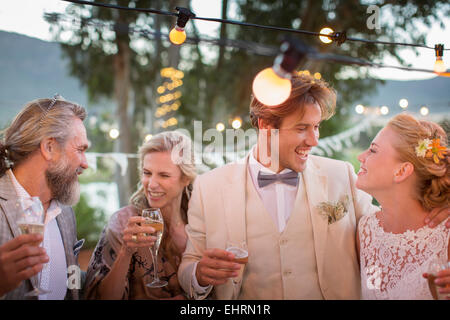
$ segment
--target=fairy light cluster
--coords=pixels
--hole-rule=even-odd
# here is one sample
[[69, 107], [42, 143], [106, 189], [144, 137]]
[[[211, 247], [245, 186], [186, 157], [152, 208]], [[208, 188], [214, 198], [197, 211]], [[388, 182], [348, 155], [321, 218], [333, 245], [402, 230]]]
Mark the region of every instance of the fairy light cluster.
[[[377, 115], [385, 115], [389, 114], [390, 110], [388, 106], [374, 107], [360, 105], [355, 106], [355, 112], [360, 115], [365, 114], [375, 113]], [[403, 98], [399, 100], [399, 106], [402, 110], [406, 110], [409, 105], [409, 101], [405, 98]], [[429, 109], [428, 107], [423, 105], [420, 109], [419, 112], [422, 116], [427, 116], [429, 113]]]
[[[165, 116], [170, 113], [176, 111], [180, 108], [181, 104], [180, 99], [182, 95], [181, 91], [176, 89], [183, 85], [183, 81], [184, 73], [181, 71], [171, 67], [167, 68], [163, 68], [160, 72], [161, 78], [163, 79], [163, 83], [157, 89], [157, 93], [161, 95], [155, 100], [160, 106], [156, 109], [155, 116], [156, 118], [160, 118]], [[178, 121], [174, 116], [166, 120], [161, 120], [157, 123], [163, 128], [166, 128], [177, 125]]]

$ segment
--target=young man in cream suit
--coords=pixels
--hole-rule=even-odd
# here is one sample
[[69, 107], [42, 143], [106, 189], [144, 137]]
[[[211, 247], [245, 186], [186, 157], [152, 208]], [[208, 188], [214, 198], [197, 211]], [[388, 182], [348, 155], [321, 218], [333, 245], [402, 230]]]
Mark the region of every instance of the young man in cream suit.
[[[372, 198], [367, 194], [355, 188], [356, 177], [351, 163], [310, 155], [310, 149], [318, 144], [320, 122], [334, 115], [336, 94], [326, 83], [305, 75], [292, 77], [292, 90], [290, 98], [280, 105], [271, 107], [262, 104], [253, 97], [250, 107], [251, 122], [259, 131], [257, 144], [242, 163], [232, 163], [204, 174], [196, 179], [190, 203], [187, 228], [188, 241], [178, 273], [180, 283], [189, 296], [198, 299], [209, 297], [216, 299], [360, 299], [360, 275], [355, 240], [355, 232], [360, 216], [380, 209], [372, 205]], [[245, 242], [248, 248], [248, 262], [241, 272], [239, 264], [235, 263], [233, 254], [226, 251], [227, 241]], [[279, 146], [273, 147], [274, 140]]]

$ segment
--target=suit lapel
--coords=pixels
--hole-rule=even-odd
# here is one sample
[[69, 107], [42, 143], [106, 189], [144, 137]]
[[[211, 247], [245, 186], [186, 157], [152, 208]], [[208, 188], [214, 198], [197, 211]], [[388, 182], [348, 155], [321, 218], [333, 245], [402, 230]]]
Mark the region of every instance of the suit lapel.
[[[247, 179], [247, 165], [248, 155], [243, 162], [237, 162], [233, 172], [230, 172], [230, 178], [222, 187], [222, 197], [224, 205], [224, 211], [227, 230], [227, 239], [231, 241], [240, 242], [247, 242], [246, 221], [246, 183], [244, 183]], [[243, 279], [238, 279], [238, 283], [234, 285], [231, 280], [217, 289], [222, 291], [221, 296], [227, 299], [237, 299], [240, 291], [241, 281]]]
[[327, 219], [321, 216], [317, 208], [320, 202], [324, 202], [328, 200], [328, 192], [327, 177], [320, 174], [320, 168], [317, 167], [311, 159], [310, 159], [307, 167], [302, 174], [305, 182], [306, 194], [308, 200], [311, 218], [311, 219], [316, 257], [319, 279], [322, 279], [326, 248], [328, 224]]
[[246, 206], [246, 184], [242, 182], [247, 180], [247, 163], [248, 155], [244, 163], [237, 163], [235, 170], [231, 173], [229, 181], [222, 186], [222, 194], [224, 206], [225, 218], [227, 224], [228, 238], [230, 241], [241, 242], [246, 241], [246, 212], [245, 214]]
[[[73, 247], [75, 243], [74, 235], [76, 233], [73, 214], [71, 209], [60, 204], [59, 205], [62, 211], [56, 218], [56, 219], [61, 236], [65, 252], [67, 266], [67, 270], [71, 270], [70, 266], [78, 265], [74, 253], [74, 249]], [[67, 289], [66, 299], [67, 295], [71, 295], [70, 299], [78, 299], [78, 290]], [[70, 273], [66, 276], [70, 277]]]
[[17, 201], [17, 195], [13, 185], [9, 178], [8, 174], [6, 174], [0, 178], [0, 191], [1, 189], [0, 198], [0, 205], [6, 218], [6, 219], [14, 238], [21, 234], [17, 225], [16, 222], [19, 212]]
[[56, 218], [56, 219], [63, 243], [66, 256], [67, 266], [74, 264], [73, 257], [73, 245], [71, 239], [73, 236], [73, 227], [71, 222], [69, 218], [69, 213], [67, 212], [67, 208], [61, 206], [62, 211]]

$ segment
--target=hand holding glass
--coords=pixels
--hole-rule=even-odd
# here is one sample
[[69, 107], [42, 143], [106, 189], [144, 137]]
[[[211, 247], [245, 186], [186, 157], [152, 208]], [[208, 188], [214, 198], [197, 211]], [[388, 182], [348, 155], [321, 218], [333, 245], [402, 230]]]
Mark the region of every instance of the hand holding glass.
[[429, 267], [428, 272], [428, 278], [427, 276], [428, 281], [428, 285], [431, 293], [433, 297], [433, 299], [438, 300], [445, 300], [445, 295], [440, 293], [439, 290], [439, 286], [436, 285], [434, 281], [437, 277], [437, 273], [442, 270], [444, 270], [448, 268], [450, 268], [450, 262], [448, 262], [443, 259], [435, 259], [437, 260], [433, 261]]
[[246, 264], [248, 263], [248, 250], [246, 242], [239, 242], [227, 241], [226, 250], [227, 251], [233, 253], [235, 257], [234, 261], [237, 263], [241, 264], [241, 267], [239, 271], [239, 276], [234, 278], [233, 279], [233, 283], [236, 284], [239, 277], [242, 273]]
[[[45, 216], [42, 204], [39, 197], [32, 197], [30, 198], [19, 198], [17, 201], [17, 205], [20, 210], [20, 214], [18, 217], [17, 223], [22, 234], [40, 234], [44, 237], [45, 221]], [[50, 293], [50, 291], [40, 288], [40, 284], [42, 271], [38, 275], [37, 287], [33, 285], [33, 290], [25, 294], [26, 297], [33, 296], [38, 296], [46, 293]], [[39, 243], [35, 243], [36, 246], [39, 246]]]
[[150, 249], [152, 255], [154, 272], [154, 279], [151, 283], [147, 283], [146, 286], [152, 288], [157, 288], [166, 286], [168, 283], [166, 281], [159, 279], [158, 274], [157, 257], [159, 248], [164, 230], [164, 223], [163, 218], [161, 212], [159, 208], [155, 208], [153, 209], [144, 209], [142, 212], [142, 217], [146, 218], [145, 224], [154, 228], [155, 232], [156, 240], [154, 244]]

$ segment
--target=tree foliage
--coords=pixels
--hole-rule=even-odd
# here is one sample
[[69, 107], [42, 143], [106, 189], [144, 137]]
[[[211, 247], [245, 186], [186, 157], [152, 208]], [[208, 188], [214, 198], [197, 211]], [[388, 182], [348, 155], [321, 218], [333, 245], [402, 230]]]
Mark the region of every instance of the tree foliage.
[[[234, 48], [209, 47], [216, 55], [206, 55], [203, 44], [177, 46], [172, 45], [159, 35], [168, 33], [176, 21], [173, 17], [96, 7], [92, 6], [70, 5], [67, 9], [67, 14], [84, 20], [80, 26], [55, 23], [53, 27], [55, 39], [61, 41], [64, 54], [70, 59], [70, 72], [87, 88], [91, 101], [107, 98], [115, 101], [114, 116], [122, 133], [114, 150], [134, 154], [146, 133], [159, 131], [153, 125], [153, 116], [158, 105], [155, 101], [157, 88], [162, 82], [160, 71], [163, 67], [180, 67], [185, 73], [182, 89], [181, 107], [176, 112], [180, 127], [192, 130], [193, 119], [203, 121], [203, 128], [213, 128], [218, 121], [226, 122], [234, 116], [239, 116], [246, 121], [244, 128], [249, 128], [248, 109], [253, 77], [262, 69], [273, 64], [273, 57], [261, 56]], [[428, 26], [442, 14], [447, 16], [450, 12], [448, 1], [419, 0], [407, 1], [323, 0], [222, 0], [222, 17], [253, 23], [314, 31], [318, 31], [325, 26], [330, 26], [337, 31], [345, 31], [353, 37], [423, 43], [426, 34], [415, 27], [420, 21]], [[368, 94], [381, 80], [370, 78], [367, 69], [323, 62], [306, 61], [299, 69], [319, 73], [338, 91], [338, 108], [336, 116], [324, 124], [321, 130], [322, 137], [344, 130], [352, 102]], [[299, 35], [299, 39], [323, 52], [331, 52], [379, 62], [386, 55], [392, 55], [402, 62], [399, 53], [400, 47], [346, 41], [342, 46], [322, 44], [317, 37]], [[283, 33], [248, 27], [221, 24], [218, 30], [220, 39], [236, 39], [279, 47]], [[148, 8], [161, 9], [174, 12], [175, 6], [189, 6], [190, 0], [116, 0], [115, 4], [132, 8]], [[136, 164], [132, 164], [127, 178], [122, 181], [121, 204], [126, 202], [136, 183]], [[367, 26], [369, 4], [377, 4], [381, 9], [380, 28], [371, 30]], [[201, 30], [196, 29], [196, 20], [191, 20], [186, 27], [188, 35], [201, 36]], [[150, 40], [132, 32], [133, 27], [151, 30], [154, 36]], [[89, 23], [91, 20], [111, 23], [111, 28], [97, 27]], [[63, 38], [69, 29], [72, 34], [68, 40]]]

